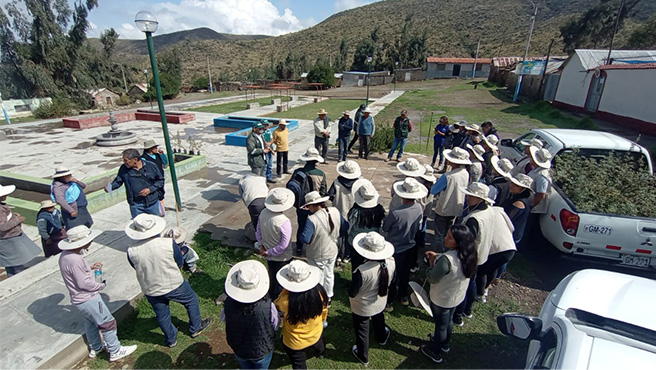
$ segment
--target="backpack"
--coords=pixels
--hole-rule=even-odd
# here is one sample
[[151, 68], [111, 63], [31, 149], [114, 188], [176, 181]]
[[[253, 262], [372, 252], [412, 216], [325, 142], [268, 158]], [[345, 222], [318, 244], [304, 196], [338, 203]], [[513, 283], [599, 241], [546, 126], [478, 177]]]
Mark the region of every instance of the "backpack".
[[308, 193], [314, 190], [312, 181], [310, 177], [301, 169], [296, 169], [293, 173], [290, 179], [286, 184], [286, 188], [290, 190], [294, 193], [295, 197], [295, 201], [294, 205], [298, 210], [304, 204], [305, 196]]

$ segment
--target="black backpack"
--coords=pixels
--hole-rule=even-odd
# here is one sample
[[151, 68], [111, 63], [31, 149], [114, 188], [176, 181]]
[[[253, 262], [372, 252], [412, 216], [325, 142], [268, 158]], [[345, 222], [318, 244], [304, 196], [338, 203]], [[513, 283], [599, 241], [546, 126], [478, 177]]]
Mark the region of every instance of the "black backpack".
[[290, 190], [294, 193], [295, 197], [295, 201], [294, 205], [297, 209], [301, 207], [304, 203], [306, 194], [314, 190], [312, 181], [310, 177], [301, 169], [296, 169], [293, 173], [290, 179], [286, 184], [286, 188]]

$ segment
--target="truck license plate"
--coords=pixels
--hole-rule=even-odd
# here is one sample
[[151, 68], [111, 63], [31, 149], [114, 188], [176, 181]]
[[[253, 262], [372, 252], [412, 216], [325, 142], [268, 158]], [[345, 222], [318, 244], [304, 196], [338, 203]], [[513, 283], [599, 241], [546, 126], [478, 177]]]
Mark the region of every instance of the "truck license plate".
[[598, 225], [584, 225], [584, 229], [583, 227], [584, 232], [597, 234], [606, 235], [611, 235], [612, 229], [611, 227], [607, 227]]
[[649, 267], [650, 265], [651, 258], [650, 257], [646, 257], [630, 255], [622, 255], [621, 257], [622, 259], [621, 264], [623, 265], [627, 265], [641, 267]]

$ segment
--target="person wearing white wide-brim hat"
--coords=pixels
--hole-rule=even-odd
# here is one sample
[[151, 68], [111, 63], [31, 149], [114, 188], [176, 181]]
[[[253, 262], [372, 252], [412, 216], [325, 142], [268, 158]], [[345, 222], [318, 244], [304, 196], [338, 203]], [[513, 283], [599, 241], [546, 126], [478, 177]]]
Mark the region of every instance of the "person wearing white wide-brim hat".
[[210, 318], [202, 319], [196, 294], [181, 274], [180, 269], [184, 263], [182, 254], [179, 248], [172, 238], [159, 236], [166, 228], [166, 222], [163, 217], [143, 213], [138, 215], [125, 226], [125, 233], [130, 239], [141, 242], [127, 249], [128, 260], [135, 270], [137, 279], [142, 291], [155, 311], [158, 323], [164, 334], [165, 344], [170, 347], [177, 345], [177, 330], [171, 322], [169, 301], [177, 302], [185, 306], [188, 312], [190, 324], [189, 331], [192, 337], [196, 337], [212, 323]]
[[66, 238], [66, 231], [63, 220], [61, 211], [56, 208], [56, 203], [49, 199], [40, 203], [40, 208], [37, 214], [36, 221], [45, 257], [47, 258], [55, 255], [61, 253], [61, 251], [58, 247], [59, 242], [65, 238]]
[[[397, 168], [404, 176], [408, 177], [417, 178], [425, 173], [426, 167], [421, 164], [417, 159], [413, 158], [409, 158], [405, 161], [397, 164]], [[396, 193], [393, 185], [390, 192], [391, 196], [390, 203], [388, 207], [390, 210], [399, 206], [402, 204], [402, 199]]]
[[60, 205], [64, 224], [67, 229], [83, 224], [90, 228], [93, 224], [93, 220], [87, 208], [88, 202], [84, 191], [86, 184], [73, 177], [72, 172], [66, 167], [61, 166], [56, 168], [55, 172], [52, 176], [53, 180], [51, 184], [50, 196], [52, 200], [56, 202]]
[[[543, 148], [544, 144], [541, 140], [536, 137], [534, 137], [529, 140], [522, 140], [518, 142], [525, 147], [523, 151], [524, 156], [517, 161], [514, 168], [511, 172], [511, 175], [515, 175], [520, 173], [524, 174], [528, 174], [534, 168], [531, 162], [530, 147], [534, 146], [539, 149]], [[517, 145], [516, 141], [513, 145]]]
[[338, 253], [337, 239], [347, 235], [349, 225], [336, 207], [327, 207], [325, 203], [329, 197], [321, 197], [318, 191], [313, 191], [305, 195], [305, 205], [302, 207], [309, 210], [311, 214], [308, 217], [303, 231], [301, 235], [301, 242], [306, 244], [306, 255], [308, 263], [319, 268], [321, 272], [321, 276], [320, 283], [325, 289], [329, 298], [332, 298], [334, 294], [334, 267]]
[[356, 235], [373, 231], [379, 232], [385, 215], [385, 210], [381, 204], [381, 197], [371, 181], [364, 179], [358, 179], [351, 188], [355, 203], [347, 215], [347, 219], [349, 223], [349, 230], [347, 240], [347, 244], [348, 254], [351, 260], [351, 271], [353, 272], [359, 266], [364, 263], [364, 259], [357, 253], [353, 251], [353, 240]]
[[525, 231], [526, 225], [530, 212], [530, 200], [532, 189], [531, 189], [533, 181], [528, 175], [518, 174], [517, 175], [509, 177], [510, 183], [510, 197], [503, 203], [499, 204], [510, 218], [514, 227], [513, 236], [514, 241], [518, 244], [521, 241]]
[[[302, 181], [301, 174], [296, 172], [302, 172], [308, 179], [309, 187], [306, 191], [316, 190], [322, 195], [327, 194], [327, 186], [325, 173], [317, 167], [317, 163], [324, 161], [315, 148], [308, 148], [304, 154], [300, 156], [301, 160], [306, 162], [303, 168], [295, 170], [291, 177], [290, 181], [296, 182], [299, 186], [303, 186]], [[309, 215], [309, 211], [303, 208], [304, 201], [303, 197], [307, 194], [297, 193], [295, 190], [296, 208], [298, 229], [296, 235], [296, 254], [301, 256], [303, 249], [303, 244], [301, 235], [305, 227], [306, 221]]]
[[[284, 322], [282, 329], [282, 336], [283, 348], [290, 358], [293, 369], [307, 369], [306, 358], [306, 350], [313, 347], [320, 357], [325, 352], [325, 346], [322, 336], [326, 321], [329, 305], [329, 299], [325, 290], [319, 282], [321, 273], [319, 269], [300, 260], [294, 260], [281, 269], [276, 276], [278, 282], [284, 289], [275, 301], [276, 308], [281, 312]], [[291, 300], [296, 301], [296, 305], [290, 305]]]
[[[336, 169], [339, 176], [335, 180], [328, 191], [328, 195], [334, 207], [338, 209], [343, 218], [347, 218], [348, 213], [353, 206], [355, 200], [352, 192], [352, 188], [356, 181], [360, 178], [361, 174], [360, 167], [357, 162], [351, 160], [347, 160], [337, 164]], [[338, 243], [339, 250], [337, 260], [338, 265], [345, 261], [348, 262], [350, 254], [347, 247], [345, 238], [339, 238]]]
[[368, 353], [369, 345], [369, 323], [370, 317], [373, 324], [374, 332], [379, 343], [386, 344], [391, 334], [391, 329], [385, 325], [384, 309], [386, 305], [388, 290], [395, 272], [395, 262], [393, 257], [394, 247], [376, 232], [360, 233], [355, 237], [353, 246], [355, 251], [367, 261], [358, 267], [352, 274], [351, 284], [348, 291], [353, 319], [353, 323], [356, 339], [352, 351], [355, 357], [361, 362], [365, 364], [369, 361]]
[[226, 325], [226, 338], [235, 355], [237, 361], [242, 369], [267, 368], [270, 364], [275, 343], [275, 335], [279, 322], [278, 312], [267, 293], [269, 289], [270, 284], [265, 265], [255, 260], [245, 260], [234, 265], [227, 274], [224, 287], [227, 298], [224, 303], [220, 318]]
[[[89, 357], [94, 358], [101, 352], [107, 350], [110, 355], [110, 361], [116, 361], [131, 354], [136, 350], [137, 346], [122, 346], [117, 336], [116, 322], [99, 293], [107, 285], [105, 280], [99, 281], [95, 279], [96, 271], [102, 268], [102, 263], [96, 262], [90, 267], [82, 256], [82, 252], [88, 249], [94, 239], [102, 232], [98, 230], [90, 230], [86, 225], [79, 225], [68, 230], [67, 238], [59, 243], [59, 248], [63, 251], [60, 255], [59, 266], [62, 277], [71, 297], [71, 303], [84, 316], [86, 338], [89, 344]], [[102, 334], [102, 340], [99, 334], [99, 330]]]
[[4, 267], [8, 276], [12, 276], [24, 270], [26, 263], [30, 261], [39, 254], [41, 250], [23, 231], [21, 226], [26, 218], [17, 213], [12, 212], [10, 206], [5, 203], [8, 195], [15, 191], [16, 187], [14, 185], [0, 186], [0, 266]]
[[348, 150], [348, 145], [350, 140], [351, 132], [354, 128], [354, 120], [350, 117], [351, 113], [348, 111], [344, 111], [342, 116], [338, 121], [338, 136], [337, 140], [338, 150], [338, 161], [346, 161], [347, 154]]
[[161, 236], [172, 238], [182, 252], [184, 264], [183, 269], [186, 269], [195, 274], [204, 274], [204, 271], [198, 268], [197, 264], [200, 260], [199, 256], [192, 247], [187, 244], [187, 237], [188, 233], [184, 228], [175, 226], [165, 229]]
[[499, 158], [498, 156], [494, 156], [490, 159], [493, 169], [493, 175], [488, 184], [490, 189], [489, 198], [495, 201], [495, 204], [500, 205], [502, 204], [511, 196], [510, 191], [510, 180], [509, 182], [510, 173], [513, 167], [512, 163], [506, 158]]
[[489, 135], [486, 137], [484, 136], [481, 144], [485, 148], [485, 152], [482, 154], [484, 166], [484, 182], [489, 184], [494, 176], [492, 163], [491, 162], [491, 158], [496, 155], [499, 155], [500, 153], [496, 145], [500, 139], [495, 135]]
[[276, 298], [282, 289], [275, 279], [276, 273], [292, 259], [292, 249], [291, 245], [292, 231], [292, 224], [290, 219], [283, 213], [293, 207], [295, 198], [294, 194], [291, 190], [284, 188], [275, 188], [270, 190], [265, 201], [265, 208], [261, 214], [260, 221], [257, 226], [256, 231], [256, 238], [259, 245], [259, 253], [267, 260], [270, 282], [269, 295], [272, 299]]
[[320, 152], [322, 157], [326, 159], [330, 135], [331, 119], [327, 116], [327, 112], [322, 108], [317, 113], [318, 117], [314, 119], [313, 123], [314, 131], [315, 136], [314, 141], [315, 148]]
[[392, 304], [397, 295], [403, 305], [409, 305], [407, 286], [411, 269], [414, 265], [413, 256], [416, 256], [416, 242], [415, 237], [420, 229], [423, 215], [422, 205], [415, 201], [427, 196], [427, 189], [415, 179], [409, 177], [404, 180], [394, 183], [393, 187], [396, 194], [402, 198], [402, 205], [391, 210], [383, 222], [382, 231], [387, 241], [393, 244], [395, 249], [394, 259], [396, 263], [397, 273], [390, 287], [390, 291], [387, 302], [389, 311], [393, 310]]
[[469, 183], [475, 182], [480, 180], [483, 175], [483, 166], [485, 150], [482, 145], [478, 144], [472, 146], [471, 144], [466, 144], [466, 148], [467, 148], [470, 154], [470, 159], [472, 163], [469, 167]]
[[550, 191], [552, 179], [550, 170], [552, 155], [547, 149], [540, 149], [534, 146], [530, 146], [529, 150], [531, 158], [531, 163], [535, 168], [527, 175], [533, 179], [532, 189], [534, 194], [531, 200], [531, 213], [539, 214], [546, 213], [547, 209], [548, 195]]

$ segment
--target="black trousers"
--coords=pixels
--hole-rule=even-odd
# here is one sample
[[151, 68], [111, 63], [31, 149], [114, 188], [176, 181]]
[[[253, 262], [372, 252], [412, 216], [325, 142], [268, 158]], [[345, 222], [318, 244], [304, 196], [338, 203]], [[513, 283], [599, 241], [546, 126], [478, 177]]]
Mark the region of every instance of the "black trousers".
[[[268, 269], [270, 282], [269, 292], [269, 296], [273, 302], [277, 298], [282, 290], [282, 288], [278, 282], [276, 276], [277, 272], [290, 262], [292, 260], [284, 261], [273, 261], [267, 260]], [[292, 248], [289, 245], [288, 248]]]
[[449, 308], [445, 308], [438, 306], [431, 302], [430, 301], [430, 306], [433, 316], [435, 327], [433, 337], [430, 343], [431, 349], [436, 353], [440, 353], [441, 348], [449, 348], [449, 343], [453, 329], [453, 318], [456, 307]]
[[360, 135], [359, 138], [359, 143], [360, 143], [358, 155], [359, 158], [364, 157], [362, 158], [368, 159], [368, 157], [370, 153], [370, 148], [371, 136], [369, 135]]
[[480, 296], [484, 295], [485, 289], [487, 288], [497, 275], [497, 272], [500, 267], [511, 260], [515, 253], [514, 249], [505, 251], [489, 255], [486, 262], [478, 267], [476, 278], [476, 294]]
[[252, 201], [248, 207], [248, 209], [252, 224], [254, 228], [257, 228], [257, 225], [261, 211], [265, 208], [264, 201], [265, 203], [265, 198], [257, 198]]
[[326, 155], [327, 155], [328, 145], [328, 138], [326, 137], [319, 137], [315, 136], [314, 141], [315, 147], [319, 152], [324, 159], [325, 160], [327, 160]]
[[318, 352], [318, 356], [322, 356], [325, 351], [325, 345], [322, 336], [318, 342], [310, 346], [300, 350], [294, 350], [288, 347], [283, 343], [283, 347], [289, 358], [293, 369], [307, 369], [306, 359], [307, 360], [306, 350], [310, 348], [314, 348]]
[[347, 239], [347, 245], [348, 253], [350, 253], [351, 263], [351, 271], [352, 273], [361, 265], [365, 263], [365, 259], [360, 254], [356, 252], [351, 244], [350, 244]]
[[386, 339], [384, 311], [370, 317], [363, 316], [352, 313], [354, 332], [355, 330], [355, 340], [358, 354], [363, 361], [368, 362], [369, 336], [369, 326], [370, 328], [369, 319], [371, 318], [373, 325], [374, 333], [379, 343], [383, 342]]
[[281, 152], [279, 151], [277, 152], [276, 153], [276, 172], [279, 177], [283, 172], [285, 173], [288, 172], [288, 151]]
[[413, 266], [416, 259], [416, 249], [412, 248], [403, 252], [393, 254], [396, 266], [396, 270], [395, 275], [390, 285], [389, 290], [387, 303], [391, 304], [397, 295], [401, 298], [408, 298], [408, 289], [410, 270]]
[[354, 134], [353, 138], [348, 146], [348, 150], [350, 151], [354, 145], [358, 140], [359, 136], [357, 132], [355, 131], [354, 130]]
[[454, 315], [454, 321], [461, 321], [463, 314], [467, 315], [471, 314], [473, 305], [475, 301], [476, 289], [476, 275], [470, 279], [465, 298], [456, 308]]

